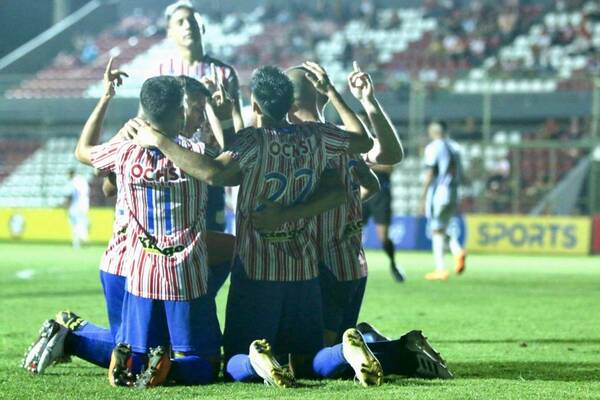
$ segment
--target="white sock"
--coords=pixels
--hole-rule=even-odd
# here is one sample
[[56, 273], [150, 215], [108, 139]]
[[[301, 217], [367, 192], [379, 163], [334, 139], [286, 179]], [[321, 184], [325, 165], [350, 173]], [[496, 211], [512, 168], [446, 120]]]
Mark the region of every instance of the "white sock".
[[450, 250], [453, 255], [453, 256], [457, 256], [461, 254], [463, 250], [463, 249], [458, 240], [456, 237], [451, 236], [449, 240], [449, 244]]
[[444, 260], [444, 255], [445, 235], [441, 233], [433, 233], [432, 238], [432, 247], [435, 265], [436, 270], [441, 271], [445, 269]]

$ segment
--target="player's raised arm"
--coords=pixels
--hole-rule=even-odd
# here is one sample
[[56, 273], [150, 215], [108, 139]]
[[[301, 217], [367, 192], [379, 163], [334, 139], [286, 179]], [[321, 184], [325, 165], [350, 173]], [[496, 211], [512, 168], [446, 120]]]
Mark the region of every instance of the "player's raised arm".
[[115, 87], [121, 85], [123, 81], [123, 77], [129, 77], [126, 73], [119, 70], [112, 70], [113, 58], [111, 57], [108, 63], [103, 77], [104, 87], [104, 92], [93, 111], [86, 122], [80, 136], [75, 152], [75, 156], [77, 160], [87, 165], [91, 165], [90, 155], [92, 147], [98, 144], [102, 126], [109, 103], [115, 94]]
[[303, 67], [309, 71], [306, 76], [319, 92], [327, 96], [338, 113], [346, 131], [362, 135], [367, 135], [368, 133], [366, 128], [359, 118], [345, 102], [330, 80], [324, 68], [320, 64], [308, 61], [303, 64]]
[[217, 73], [215, 65], [211, 63], [211, 77], [206, 77], [202, 79], [202, 83], [206, 85], [209, 90], [212, 94], [208, 99], [206, 108], [209, 122], [213, 133], [222, 150], [224, 150], [230, 146], [234, 139], [237, 126], [235, 119], [235, 104], [236, 100], [232, 97]]
[[285, 223], [295, 221], [299, 219], [313, 217], [341, 205], [347, 201], [346, 191], [339, 171], [335, 169], [326, 169], [322, 174], [318, 185], [313, 193], [306, 201], [286, 207], [278, 203], [261, 198], [260, 203], [264, 205], [264, 208], [252, 214], [253, 225], [258, 231], [265, 232], [273, 231]]
[[371, 168], [362, 160], [358, 160], [355, 170], [361, 187], [361, 197], [362, 201], [366, 201], [379, 192], [381, 188], [379, 180], [377, 176]]
[[233, 104], [232, 116], [235, 132], [238, 132], [244, 128], [244, 124], [241, 112], [241, 102], [239, 94], [239, 82], [238, 78], [237, 73], [232, 67], [231, 69], [232, 72], [230, 77], [226, 81], [224, 85], [227, 92], [231, 97]]
[[395, 129], [391, 121], [374, 94], [374, 86], [370, 75], [362, 71], [359, 67], [356, 62], [353, 63], [354, 69], [348, 78], [348, 82], [350, 90], [354, 97], [360, 102], [367, 114], [369, 121], [376, 136], [378, 142], [368, 154], [368, 161], [379, 164], [392, 165], [401, 162], [404, 156], [404, 151]]

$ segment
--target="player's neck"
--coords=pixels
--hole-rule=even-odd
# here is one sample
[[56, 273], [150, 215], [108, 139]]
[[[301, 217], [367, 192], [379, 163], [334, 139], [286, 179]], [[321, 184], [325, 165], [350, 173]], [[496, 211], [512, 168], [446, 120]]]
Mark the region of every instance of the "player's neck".
[[179, 47], [179, 53], [181, 57], [188, 65], [192, 65], [197, 62], [203, 62], [206, 56], [203, 51], [203, 47], [200, 43], [200, 45], [194, 46], [190, 48], [184, 47]]
[[294, 118], [298, 120], [297, 122], [322, 122], [322, 120], [321, 116], [315, 108], [315, 110], [303, 109], [299, 109], [294, 112]]
[[257, 119], [256, 117], [255, 127], [258, 128], [279, 128], [284, 127], [289, 125], [285, 119], [284, 119], [277, 121], [267, 117], [258, 117]]

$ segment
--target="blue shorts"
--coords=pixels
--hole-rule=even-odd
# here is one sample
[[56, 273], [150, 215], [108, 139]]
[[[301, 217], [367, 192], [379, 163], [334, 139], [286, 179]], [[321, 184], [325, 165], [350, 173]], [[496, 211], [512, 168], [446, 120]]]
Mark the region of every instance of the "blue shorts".
[[100, 278], [105, 298], [107, 312], [111, 334], [114, 340], [117, 336], [121, 323], [123, 300], [125, 292], [126, 281], [125, 277], [113, 274], [100, 270]]
[[206, 229], [220, 232], [224, 232], [225, 228], [225, 193], [223, 187], [208, 186], [207, 197], [206, 220]]
[[217, 318], [214, 297], [207, 295], [188, 301], [167, 301], [142, 298], [126, 292], [124, 297], [121, 329], [117, 338], [117, 342], [130, 344], [134, 352], [147, 353], [149, 349], [160, 345], [165, 346], [170, 346], [173, 351], [209, 357], [220, 355], [221, 335], [219, 323]]
[[325, 329], [338, 333], [338, 338], [340, 338], [345, 330], [352, 327], [355, 327], [362, 303], [366, 284], [366, 277], [361, 279], [346, 281], [338, 281], [328, 267], [324, 265], [320, 265], [320, 282], [323, 310], [323, 319]]
[[218, 292], [224, 284], [229, 276], [231, 265], [231, 261], [227, 261], [213, 266], [209, 266], [208, 271], [208, 294], [214, 297], [218, 294]]
[[318, 278], [305, 281], [284, 282], [251, 280], [247, 277], [241, 260], [236, 258], [232, 267], [231, 278], [227, 305], [224, 344], [225, 361], [237, 354], [247, 354], [251, 342], [257, 339], [265, 339], [271, 344], [274, 354], [279, 355], [290, 353], [301, 355], [313, 355], [323, 348], [323, 328], [320, 289]]

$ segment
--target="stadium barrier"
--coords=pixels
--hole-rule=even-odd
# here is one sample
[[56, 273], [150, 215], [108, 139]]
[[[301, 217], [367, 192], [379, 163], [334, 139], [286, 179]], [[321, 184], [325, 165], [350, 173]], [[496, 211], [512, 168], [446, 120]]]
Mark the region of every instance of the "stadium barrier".
[[533, 216], [517, 215], [494, 215], [472, 214], [466, 216], [466, 222], [468, 234], [467, 249], [472, 252], [539, 254], [555, 254], [586, 255], [590, 253], [591, 235], [591, 218], [585, 217]]
[[[15, 208], [11, 209], [0, 209], [0, 240], [47, 242], [71, 242], [71, 229], [67, 210], [63, 208], [49, 209], [34, 208], [36, 209]], [[89, 211], [89, 243], [107, 243], [111, 235], [114, 216], [114, 208], [94, 208]]]
[[[593, 244], [593, 251], [600, 254], [600, 214], [593, 219], [593, 239], [592, 235], [592, 219], [585, 217], [571, 217], [507, 215], [467, 214], [463, 217], [455, 218], [451, 223], [450, 229], [454, 230], [470, 252], [492, 253], [557, 254], [585, 255], [590, 253]], [[52, 209], [35, 209], [14, 208], [0, 210], [0, 240], [43, 242], [71, 242], [71, 231], [67, 210], [62, 208]], [[390, 230], [390, 236], [398, 250], [431, 250], [430, 232], [425, 218], [421, 216], [394, 216]], [[110, 239], [114, 214], [114, 210], [110, 208], [92, 208], [89, 213], [89, 242], [104, 244]], [[363, 240], [367, 249], [380, 249], [381, 245], [377, 237], [375, 224], [371, 221], [363, 228]], [[233, 228], [233, 214], [227, 213], [227, 226]]]
[[[426, 218], [422, 216], [393, 216], [390, 228], [390, 238], [397, 249], [404, 250], [431, 250], [431, 234], [427, 224]], [[372, 249], [377, 249], [382, 248], [377, 236], [375, 223], [371, 220], [363, 229], [363, 241], [365, 248]], [[465, 221], [463, 217], [459, 217], [452, 220], [449, 228], [459, 235], [460, 241], [464, 244], [466, 236]]]
[[593, 228], [592, 249], [593, 253], [600, 254], [600, 214], [594, 216], [593, 221]]

